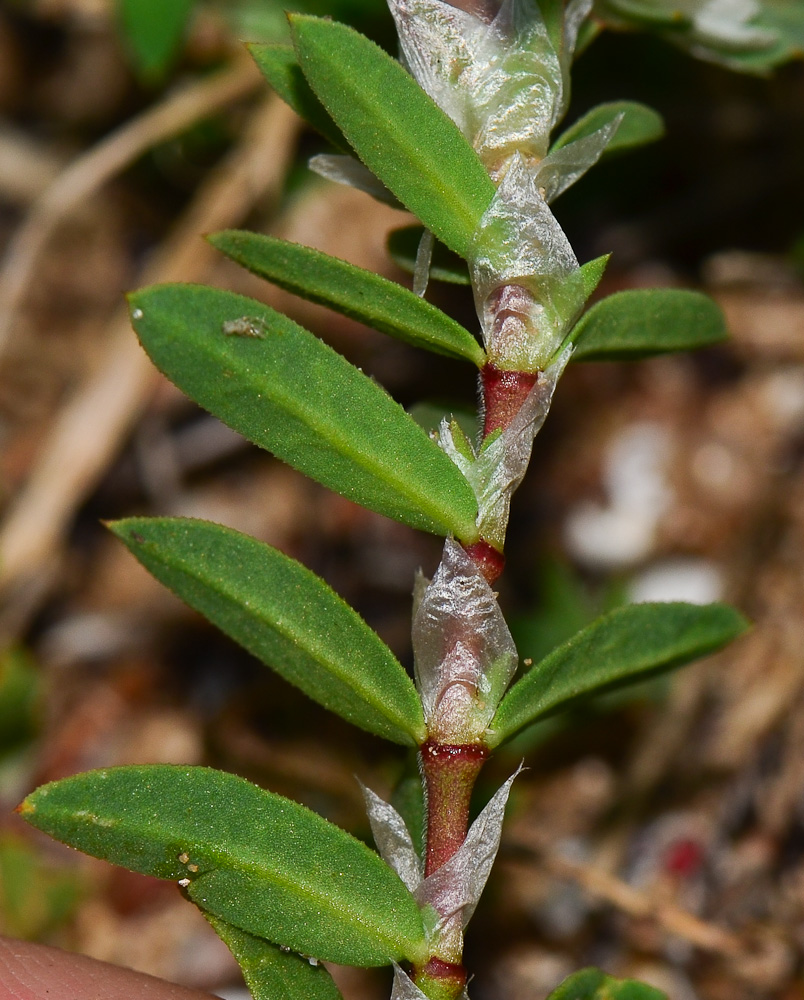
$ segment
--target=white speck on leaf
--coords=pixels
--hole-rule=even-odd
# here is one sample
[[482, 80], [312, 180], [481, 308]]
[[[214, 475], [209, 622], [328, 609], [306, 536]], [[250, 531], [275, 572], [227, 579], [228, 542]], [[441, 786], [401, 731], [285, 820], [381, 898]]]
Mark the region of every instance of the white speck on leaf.
[[223, 333], [227, 336], [237, 336], [263, 339], [266, 332], [266, 324], [264, 319], [257, 317], [252, 317], [244, 316], [234, 320], [224, 321], [221, 326]]

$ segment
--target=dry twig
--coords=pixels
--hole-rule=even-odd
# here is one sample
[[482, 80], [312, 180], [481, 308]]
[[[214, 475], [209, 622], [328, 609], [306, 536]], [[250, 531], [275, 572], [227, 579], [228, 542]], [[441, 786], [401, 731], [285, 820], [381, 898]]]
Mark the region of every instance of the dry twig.
[[[143, 406], [152, 387], [155, 373], [131, 331], [127, 312], [122, 308], [112, 321], [103, 357], [59, 413], [28, 482], [14, 501], [0, 533], [0, 587], [23, 594], [27, 584], [53, 572], [63, 533], [78, 506], [98, 479]], [[214, 255], [199, 233], [235, 225], [263, 194], [280, 189], [291, 158], [299, 123], [295, 115], [273, 95], [255, 112], [239, 146], [202, 187], [167, 241], [144, 270], [142, 282], [202, 280]], [[226, 79], [226, 94], [229, 101], [250, 87], [251, 72], [238, 67]], [[1, 626], [7, 633], [32, 611], [28, 603]], [[220, 94], [214, 103], [207, 93], [205, 107], [226, 103]], [[40, 599], [42, 587], [36, 586], [33, 600]]]
[[[519, 835], [506, 838], [506, 847], [517, 853], [527, 855], [556, 878], [573, 881], [589, 894], [610, 904], [631, 917], [652, 920], [666, 932], [684, 939], [699, 949], [732, 959], [746, 952], [746, 942], [739, 936], [700, 918], [672, 903], [652, 897], [649, 893], [636, 889], [621, 879], [598, 867], [568, 858], [531, 837], [524, 839]], [[507, 858], [508, 865], [517, 865], [513, 858]]]
[[219, 74], [204, 79], [168, 96], [165, 100], [119, 128], [73, 162], [38, 198], [8, 246], [0, 273], [0, 299], [4, 304], [4, 311], [0, 316], [0, 355], [4, 351], [26, 292], [35, 275], [38, 258], [57, 225], [89, 198], [104, 184], [134, 162], [148, 150], [255, 89], [261, 79], [251, 60], [245, 55]]

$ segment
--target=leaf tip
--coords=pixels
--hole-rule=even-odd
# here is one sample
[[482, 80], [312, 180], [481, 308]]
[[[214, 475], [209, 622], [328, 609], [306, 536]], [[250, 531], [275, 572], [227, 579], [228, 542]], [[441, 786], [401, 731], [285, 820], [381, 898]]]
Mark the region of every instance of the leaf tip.
[[754, 622], [740, 611], [732, 606], [724, 605], [731, 611], [732, 621], [732, 638], [736, 639], [752, 630], [754, 626]]
[[141, 520], [133, 518], [125, 518], [123, 519], [106, 521], [102, 522], [106, 528], [112, 532], [115, 536], [128, 546], [145, 544], [146, 538], [138, 529]]
[[302, 27], [307, 22], [324, 20], [322, 18], [294, 11], [286, 11], [286, 15], [292, 34], [300, 27]]
[[140, 292], [133, 292], [125, 294], [128, 305], [130, 318], [133, 326], [137, 330], [137, 324], [144, 319], [144, 311], [142, 307], [142, 302]]

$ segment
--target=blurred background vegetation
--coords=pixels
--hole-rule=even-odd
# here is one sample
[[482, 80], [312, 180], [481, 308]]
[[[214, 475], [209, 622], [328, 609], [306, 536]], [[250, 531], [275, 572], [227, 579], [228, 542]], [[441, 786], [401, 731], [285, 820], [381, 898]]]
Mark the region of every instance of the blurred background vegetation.
[[[415, 351], [258, 282], [214, 255], [200, 234], [243, 225], [305, 243], [407, 282], [384, 249], [387, 235], [410, 218], [309, 173], [305, 160], [326, 147], [267, 92], [242, 49], [242, 40], [284, 40], [284, 6], [271, 0], [0, 0], [0, 589], [0, 931], [74, 949], [236, 997], [237, 973], [223, 946], [172, 886], [116, 870], [69, 852], [16, 822], [10, 810], [35, 784], [90, 767], [159, 761], [214, 764], [301, 800], [361, 836], [369, 837], [356, 776], [386, 795], [412, 764], [309, 703], [160, 589], [102, 527], [101, 519], [144, 513], [202, 516], [250, 532], [305, 562], [355, 606], [407, 664], [412, 574], [436, 566], [439, 542], [357, 508], [248, 446], [151, 372], [121, 307], [123, 291], [154, 280], [206, 281], [260, 297], [306, 324], [424, 415], [474, 407], [473, 372]], [[730, 599], [756, 622], [738, 646], [674, 678], [606, 698], [527, 733], [489, 765], [488, 791], [526, 755], [499, 866], [469, 934], [474, 1000], [537, 1000], [580, 963], [647, 978], [676, 999], [804, 998], [804, 226], [804, 66], [793, 60], [768, 77], [740, 75], [692, 58], [657, 35], [605, 31], [578, 60], [570, 121], [600, 101], [630, 97], [658, 108], [667, 123], [665, 140], [595, 169], [555, 206], [581, 261], [614, 251], [602, 292], [648, 285], [703, 286], [722, 304], [734, 337], [724, 348], [630, 365], [579, 364], [566, 374], [514, 509], [501, 597], [523, 657], [535, 658], [609, 606], [630, 599]], [[381, 0], [311, 0], [291, 7], [346, 20], [393, 50], [392, 22]], [[473, 325], [467, 289], [434, 282], [429, 294], [440, 306]], [[382, 974], [338, 972], [349, 1000], [384, 996]], [[778, 0], [768, 7], [781, 18], [800, 0]]]

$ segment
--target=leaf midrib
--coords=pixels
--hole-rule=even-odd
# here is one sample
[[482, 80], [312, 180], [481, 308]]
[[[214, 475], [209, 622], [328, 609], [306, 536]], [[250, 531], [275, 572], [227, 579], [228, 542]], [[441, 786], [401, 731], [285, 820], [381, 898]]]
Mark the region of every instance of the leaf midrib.
[[[405, 480], [394, 475], [394, 464], [387, 464], [381, 459], [377, 459], [363, 451], [355, 450], [349, 441], [348, 433], [329, 423], [324, 430], [315, 420], [315, 414], [311, 406], [305, 404], [296, 396], [282, 392], [281, 387], [273, 385], [265, 386], [250, 369], [238, 373], [240, 378], [254, 393], [256, 397], [263, 395], [267, 396], [296, 418], [309, 430], [333, 447], [335, 451], [344, 455], [387, 488], [392, 483], [397, 494], [406, 501], [409, 510], [416, 514], [424, 513], [432, 523], [438, 527], [457, 528], [446, 522], [444, 511], [418, 492], [407, 487]], [[230, 361], [231, 355], [219, 354], [217, 360]], [[400, 406], [401, 414], [410, 418]], [[271, 317], [263, 317], [269, 323]], [[425, 434], [423, 440], [429, 442]], [[418, 429], [414, 422], [413, 428]]]
[[[480, 217], [474, 219], [472, 210], [461, 200], [459, 203], [459, 211], [456, 211], [456, 206], [451, 202], [451, 210], [454, 216], [460, 214], [463, 218], [463, 232], [460, 234], [462, 243], [468, 246]], [[441, 185], [441, 179], [434, 169], [422, 170], [419, 160], [414, 156], [411, 155], [411, 150], [415, 151], [417, 148], [416, 144], [409, 142], [400, 142], [395, 136], [395, 143], [398, 148], [402, 148], [406, 153], [409, 161], [417, 166], [419, 173], [426, 177], [436, 191], [439, 191]], [[350, 89], [353, 95], [357, 92], [358, 98], [353, 102], [365, 113], [367, 109], [371, 113], [368, 117], [375, 117], [376, 106], [372, 105], [371, 100], [366, 96], [362, 87], [355, 89]], [[349, 75], [341, 71], [341, 64], [339, 63], [333, 66], [330, 64], [333, 75], [343, 85], [344, 80], [348, 85]], [[335, 117], [325, 97], [320, 94], [316, 91], [318, 97], [321, 102], [327, 109], [333, 118]], [[424, 91], [421, 91], [426, 100], [430, 101], [436, 109], [438, 107]], [[395, 190], [394, 192], [405, 204], [407, 199], [401, 197]], [[383, 55], [387, 55], [379, 46], [375, 46]], [[391, 130], [384, 128], [384, 134], [391, 134]], [[372, 74], [371, 79], [374, 80], [376, 75], [372, 69]], [[454, 126], [450, 119], [446, 120], [457, 130], [457, 126]], [[435, 231], [435, 227], [428, 222], [428, 226]], [[320, 43], [317, 39], [314, 43], [318, 48]], [[349, 141], [356, 150], [356, 146], [350, 138]], [[439, 194], [439, 200], [443, 202], [445, 199]], [[407, 133], [404, 131], [403, 136], [407, 140]], [[458, 132], [464, 142], [466, 141], [459, 131]], [[406, 71], [397, 63], [402, 72]], [[443, 228], [439, 223], [439, 228], [444, 232]], [[385, 182], [385, 178], [379, 178]], [[494, 194], [492, 190], [490, 197]], [[299, 18], [300, 22], [304, 18]], [[467, 182], [471, 178], [466, 178]], [[442, 235], [437, 232], [436, 235]], [[371, 145], [367, 143], [364, 145]]]
[[[302, 892], [295, 893], [307, 903], [312, 903], [314, 908], [322, 908], [321, 903], [341, 922], [345, 913], [349, 916], [349, 925], [358, 930], [370, 929], [374, 935], [376, 928], [360, 916], [346, 900], [339, 900], [320, 892], [316, 893], [306, 878], [302, 876], [298, 882], [282, 877], [280, 868], [254, 860], [245, 861], [233, 855], [231, 851], [208, 845], [205, 841], [180, 836], [166, 824], [160, 824], [160, 832], [165, 840], [178, 840], [187, 845], [185, 849], [191, 857], [207, 858], [219, 863], [219, 868], [213, 868], [208, 872], [201, 872], [191, 880], [191, 885], [200, 884], [205, 874], [221, 870], [226, 874], [227, 866], [219, 862], [229, 862], [228, 870], [241, 874], [262, 876], [262, 880], [286, 891], [301, 888]], [[152, 823], [136, 822], [127, 824], [127, 830], [145, 841], [151, 840], [154, 829]], [[66, 818], [73, 821], [79, 820], [86, 829], [97, 828], [98, 813], [79, 817], [75, 810], [67, 808], [64, 812]], [[392, 946], [390, 950], [397, 953], [400, 949], [400, 941], [392, 939], [386, 931], [379, 931], [382, 943]], [[247, 844], [236, 844], [246, 851], [253, 851], [254, 847]], [[120, 817], [115, 815], [116, 825], [120, 823]]]
[[[327, 910], [335, 916], [337, 922], [343, 922], [343, 914], [349, 914], [349, 925], [360, 930], [370, 929], [373, 936], [376, 932], [376, 927], [363, 918], [350, 906], [338, 901], [335, 897], [314, 891], [307, 880], [293, 881], [282, 877], [280, 868], [267, 868], [256, 861], [249, 861], [236, 865], [232, 864], [231, 868], [246, 876], [250, 874], [263, 875], [268, 869], [274, 877], [262, 879], [286, 891], [301, 888], [305, 891], [296, 894], [313, 903], [314, 907], [321, 909], [321, 901], [325, 901]], [[391, 938], [385, 930], [378, 933], [382, 943], [390, 946], [389, 950], [395, 952], [400, 951], [400, 940]], [[209, 852], [209, 857], [234, 860], [230, 852], [212, 848]], [[213, 869], [209, 872], [202, 872], [195, 878], [191, 880], [191, 885], [200, 884], [206, 874], [211, 874], [218, 869]], [[249, 845], [239, 845], [247, 849]], [[424, 927], [421, 938], [424, 939]]]
[[[278, 624], [259, 616], [258, 612], [244, 605], [240, 596], [217, 581], [211, 585], [231, 604], [235, 605], [238, 610], [245, 611], [248, 617], [262, 625], [266, 625], [321, 664], [326, 664], [331, 668], [330, 672], [372, 707], [382, 717], [388, 720], [415, 740], [417, 735], [411, 733], [406, 720], [391, 717], [385, 707], [387, 703], [373, 699], [371, 690], [356, 684], [353, 677], [334, 668], [335, 664], [333, 660], [324, 654], [325, 650], [321, 643], [299, 641], [300, 637], [285, 623], [283, 628]], [[156, 554], [161, 557], [163, 563], [193, 580], [197, 580], [180, 560], [172, 560], [161, 552]]]
[[[336, 267], [342, 265], [350, 270], [344, 272], [344, 276], [350, 272], [392, 301], [384, 300], [374, 314], [369, 310], [354, 304], [353, 300], [338, 295], [337, 288], [331, 293], [318, 291], [313, 292], [301, 282], [282, 276], [282, 262], [271, 261], [268, 267], [261, 261], [255, 265], [249, 262], [247, 248], [239, 252], [239, 263], [266, 279], [308, 299], [333, 308], [332, 303], [337, 303], [339, 310], [355, 318], [368, 320], [372, 325], [380, 324], [407, 336], [411, 327], [396, 320], [394, 313], [398, 302], [392, 299], [398, 295], [403, 296], [403, 307], [419, 320], [414, 328], [416, 337], [428, 344], [444, 349], [452, 348], [452, 356], [460, 360], [469, 360], [480, 366], [485, 360], [485, 355], [469, 330], [433, 304], [410, 293], [406, 288], [375, 273], [338, 259]], [[443, 330], [454, 335], [457, 346], [448, 340], [438, 338], [431, 330]], [[462, 351], [464, 337], [471, 341]], [[333, 266], [326, 259], [325, 266]], [[314, 253], [319, 254], [314, 248], [308, 248]], [[327, 287], [335, 287], [330, 283]]]
[[[617, 674], [612, 683], [642, 672], [663, 670], [681, 657], [699, 658], [708, 655], [719, 648], [721, 640], [708, 636], [705, 641], [700, 637], [692, 644], [677, 643], [659, 659], [644, 657], [636, 664], [632, 664], [626, 673]], [[508, 715], [507, 725], [502, 726], [510, 733], [522, 727], [521, 719], [526, 719], [526, 724], [537, 721], [556, 707], [578, 695], [579, 691], [567, 685], [567, 697], [549, 698], [549, 690], [543, 692], [535, 703], [520, 699], [518, 708], [516, 699], [507, 704], [515, 706], [507, 711], [505, 700], [501, 705], [501, 720], [504, 724]], [[563, 656], [553, 658], [550, 654], [532, 669], [537, 672], [541, 666], [549, 666], [549, 670], [544, 671], [542, 678], [547, 677], [547, 683], [553, 686], [557, 674], [574, 651], [571, 647], [584, 640], [578, 635], [567, 641], [563, 648]], [[590, 693], [608, 685], [604, 684], [581, 689], [580, 693]], [[510, 690], [513, 695], [518, 685], [531, 677], [530, 672]], [[500, 729], [499, 723], [494, 729]]]

